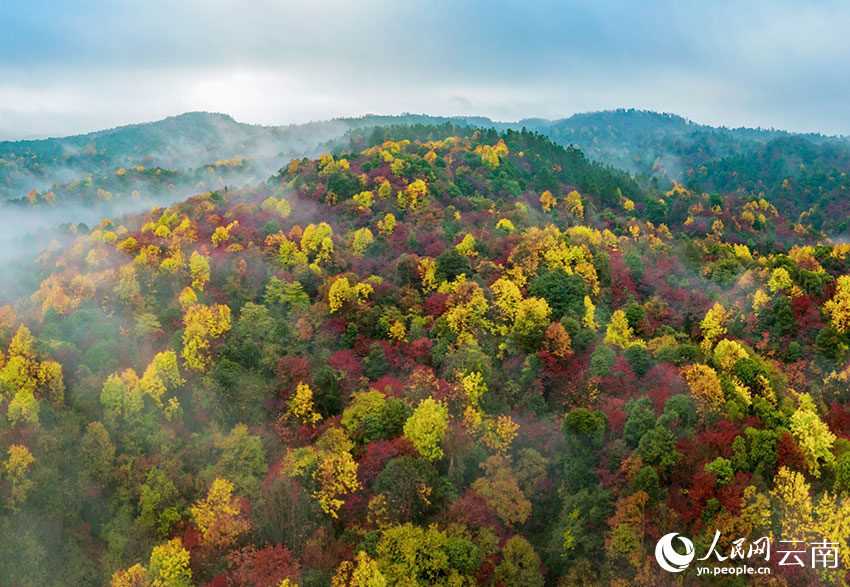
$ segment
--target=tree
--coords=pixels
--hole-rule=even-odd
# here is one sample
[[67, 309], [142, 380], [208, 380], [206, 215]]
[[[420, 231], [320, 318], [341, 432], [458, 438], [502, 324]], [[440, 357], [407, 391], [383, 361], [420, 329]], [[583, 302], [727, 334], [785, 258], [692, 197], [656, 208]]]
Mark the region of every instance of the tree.
[[715, 303], [707, 313], [700, 325], [703, 337], [702, 349], [708, 353], [716, 340], [727, 332], [725, 324], [728, 319], [729, 314], [721, 304]]
[[349, 407], [344, 410], [340, 422], [343, 426], [353, 438], [357, 437], [362, 438], [366, 437], [366, 422], [368, 419], [379, 420], [386, 404], [386, 396], [379, 391], [373, 389], [366, 392], [361, 392], [353, 394]]
[[213, 245], [217, 247], [227, 242], [231, 239], [230, 231], [238, 226], [238, 221], [233, 221], [225, 227], [220, 226], [216, 228], [211, 238]]
[[196, 524], [201, 532], [202, 541], [205, 546], [216, 549], [223, 549], [232, 545], [240, 535], [248, 531], [250, 523], [242, 517], [242, 509], [237, 498], [233, 494], [234, 484], [227, 479], [215, 478], [205, 498], [189, 508]]
[[820, 477], [820, 462], [829, 466], [835, 461], [831, 449], [836, 437], [825, 423], [819, 418], [813, 401], [809, 394], [802, 394], [799, 399], [799, 407], [792, 415], [790, 421], [791, 430], [803, 454], [810, 473], [816, 477]]
[[329, 224], [323, 222], [318, 225], [310, 223], [303, 231], [300, 242], [301, 252], [308, 256], [313, 256], [314, 262], [318, 263], [329, 260], [334, 251], [333, 240], [333, 231]]
[[220, 457], [216, 463], [211, 469], [212, 474], [231, 480], [239, 493], [246, 497], [255, 498], [259, 485], [259, 480], [267, 471], [262, 442], [259, 436], [249, 434], [247, 426], [243, 424], [237, 424], [226, 437], [216, 439], [215, 446], [220, 452]]
[[362, 211], [371, 212], [371, 207], [374, 201], [374, 196], [373, 192], [369, 191], [363, 191], [354, 195], [352, 199], [357, 204], [358, 210]]
[[572, 354], [571, 341], [570, 336], [564, 327], [560, 322], [555, 322], [548, 327], [545, 334], [544, 347], [546, 351], [561, 359], [565, 359]]
[[364, 551], [359, 551], [355, 557], [354, 561], [343, 561], [339, 566], [331, 582], [332, 587], [385, 587], [389, 584], [381, 571], [377, 562]]
[[646, 343], [641, 340], [636, 338], [623, 310], [617, 310], [612, 315], [611, 320], [607, 328], [606, 336], [604, 340], [605, 343], [617, 346], [625, 349], [633, 345], [645, 346]]
[[404, 426], [404, 435], [414, 446], [420, 454], [427, 460], [432, 461], [442, 458], [444, 453], [439, 444], [444, 440], [448, 424], [448, 410], [442, 403], [435, 401], [431, 396], [420, 402]]
[[376, 495], [381, 497], [386, 510], [385, 518], [397, 522], [420, 522], [435, 511], [438, 505], [439, 491], [439, 476], [433, 465], [426, 461], [406, 456], [402, 456], [389, 461], [376, 479], [373, 488]]
[[318, 466], [312, 475], [317, 487], [312, 496], [317, 500], [322, 511], [334, 518], [338, 517], [338, 511], [344, 502], [342, 498], [349, 493], [358, 490], [361, 486], [357, 478], [357, 470], [358, 466], [348, 451], [324, 451], [319, 455]]
[[33, 485], [29, 472], [32, 465], [35, 460], [32, 454], [26, 446], [13, 444], [8, 448], [8, 459], [4, 465], [8, 481], [11, 487], [9, 501], [9, 508], [13, 511], [17, 511], [19, 505], [25, 501], [27, 494]]
[[777, 503], [777, 507], [780, 517], [783, 540], [801, 540], [808, 541], [808, 538], [814, 534], [813, 508], [810, 493], [810, 487], [801, 473], [791, 470], [786, 467], [780, 467], [774, 480], [774, 488], [769, 492]]
[[139, 563], [125, 570], [118, 570], [111, 576], [110, 587], [147, 587], [152, 584], [148, 574], [147, 569]]
[[585, 313], [582, 319], [582, 324], [584, 327], [595, 331], [599, 325], [595, 321], [595, 307], [589, 296], [585, 295], [584, 300]]
[[230, 584], [243, 585], [251, 585], [257, 587], [276, 587], [285, 586], [296, 587], [300, 581], [299, 565], [291, 551], [279, 544], [259, 549], [251, 546], [230, 552], [227, 557], [235, 568], [230, 574]]
[[144, 482], [140, 488], [139, 508], [140, 512], [137, 519], [143, 526], [155, 531], [162, 537], [167, 538], [171, 533], [174, 525], [182, 520], [178, 507], [180, 500], [180, 494], [171, 478], [163, 468], [156, 466], [148, 471]]
[[728, 373], [734, 370], [736, 361], [741, 358], [747, 358], [748, 354], [745, 348], [739, 342], [728, 339], [722, 339], [717, 344], [714, 350], [713, 358], [715, 362], [723, 371]]
[[633, 494], [622, 497], [617, 501], [615, 514], [610, 518], [608, 522], [611, 529], [605, 544], [605, 550], [612, 559], [623, 558], [635, 569], [639, 570], [643, 567], [646, 557], [644, 545], [646, 518], [646, 506], [649, 500], [648, 494], [642, 491], [638, 491]]
[[396, 226], [397, 222], [395, 216], [391, 213], [387, 213], [381, 221], [380, 219], [377, 225], [380, 232], [386, 236], [392, 235]]
[[192, 572], [189, 567], [190, 559], [190, 552], [184, 548], [180, 538], [175, 538], [168, 542], [154, 547], [151, 554], [149, 565], [149, 574], [153, 579], [153, 587], [191, 587]]
[[415, 210], [422, 198], [426, 197], [428, 190], [427, 184], [421, 179], [416, 179], [407, 186], [404, 191], [398, 193], [398, 205], [401, 210]]
[[[377, 545], [377, 559], [379, 568], [389, 585], [426, 586], [443, 586], [472, 584], [473, 578], [469, 575], [470, 559], [474, 562], [483, 557], [477, 548], [452, 549], [453, 542], [460, 547], [462, 538], [452, 541], [449, 536], [434, 525], [424, 528], [408, 524], [391, 527], [382, 533]], [[465, 555], [459, 558], [454, 551], [460, 551]]]
[[490, 288], [494, 295], [495, 299], [494, 304], [499, 313], [500, 318], [505, 322], [509, 323], [513, 323], [517, 308], [522, 299], [522, 294], [518, 286], [511, 280], [502, 277], [495, 281]]
[[337, 279], [332, 283], [328, 292], [328, 300], [331, 313], [339, 312], [348, 302], [357, 302], [362, 303], [374, 291], [371, 285], [367, 283], [357, 283], [352, 286], [347, 277], [343, 276]]
[[367, 247], [374, 242], [374, 236], [370, 229], [364, 227], [354, 232], [351, 245], [352, 251], [359, 256], [363, 255]]
[[520, 302], [517, 308], [512, 333], [513, 339], [517, 346], [526, 352], [534, 352], [539, 348], [549, 321], [551, 310], [544, 299], [536, 298], [528, 298]]
[[321, 419], [321, 415], [316, 412], [314, 406], [313, 391], [307, 383], [302, 382], [297, 385], [296, 390], [289, 403], [289, 412], [301, 421], [305, 425], [315, 426]]
[[582, 313], [583, 305], [585, 305], [584, 299], [587, 295], [587, 287], [581, 275], [569, 273], [560, 267], [550, 271], [543, 271], [530, 282], [528, 290], [530, 296], [542, 297], [551, 308], [553, 317], [559, 319], [567, 314], [577, 316]]
[[544, 578], [540, 570], [540, 559], [530, 543], [521, 536], [513, 536], [507, 541], [502, 549], [502, 561], [496, 568], [494, 572], [494, 578], [496, 582], [506, 586], [519, 585], [530, 587], [544, 587]]
[[581, 196], [578, 191], [572, 190], [566, 195], [565, 201], [567, 208], [576, 220], [584, 220], [584, 208], [582, 202]]
[[166, 351], [156, 355], [146, 369], [140, 381], [140, 385], [143, 391], [154, 399], [158, 406], [163, 407], [162, 398], [164, 394], [185, 382], [179, 371], [176, 353], [172, 351]]
[[483, 497], [488, 506], [492, 508], [503, 522], [509, 526], [524, 523], [531, 513], [531, 504], [520, 488], [517, 480], [510, 468], [509, 463], [504, 457], [496, 456], [491, 456], [480, 466], [485, 470], [485, 475], [479, 478], [473, 483], [472, 488], [475, 492]]
[[189, 262], [190, 273], [192, 280], [191, 287], [199, 291], [203, 291], [206, 284], [210, 278], [210, 267], [208, 258], [194, 251], [190, 257]]
[[832, 299], [828, 300], [823, 306], [824, 310], [830, 317], [830, 323], [838, 333], [844, 333], [850, 330], [850, 276], [842, 275], [837, 280], [835, 293]]
[[187, 367], [204, 373], [210, 362], [208, 351], [212, 340], [221, 336], [231, 328], [231, 315], [230, 308], [225, 305], [215, 304], [211, 306], [200, 304], [194, 304], [188, 308], [184, 316], [184, 323], [186, 327], [183, 336], [183, 350], [182, 354]]
[[790, 289], [793, 284], [790, 275], [786, 269], [782, 267], [775, 268], [768, 283], [769, 290], [774, 293], [782, 289]]
[[711, 367], [701, 364], [684, 366], [681, 370], [700, 412], [704, 415], [715, 413], [722, 407], [725, 401], [724, 394], [717, 374]]
[[475, 239], [472, 235], [467, 233], [464, 237], [461, 242], [456, 245], [456, 250], [461, 254], [470, 257], [475, 253], [475, 249], [476, 243]]
[[115, 457], [115, 447], [111, 441], [108, 432], [102, 423], [96, 421], [88, 424], [80, 443], [80, 454], [85, 471], [89, 472], [98, 483], [105, 484], [110, 478]]

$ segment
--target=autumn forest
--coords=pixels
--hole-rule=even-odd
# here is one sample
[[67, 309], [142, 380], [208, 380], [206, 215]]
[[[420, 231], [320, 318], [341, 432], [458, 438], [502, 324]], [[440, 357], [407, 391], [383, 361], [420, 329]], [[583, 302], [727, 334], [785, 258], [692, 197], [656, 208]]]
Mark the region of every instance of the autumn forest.
[[[509, 124], [469, 118], [369, 117], [294, 127], [257, 127], [202, 113], [70, 139], [0, 143], [0, 217], [64, 219], [51, 228], [9, 220], [0, 255], [0, 585], [357, 587], [418, 586], [847, 585], [850, 559], [850, 142], [826, 136], [701, 126], [672, 115], [623, 110]], [[690, 538], [703, 567], [741, 563], [771, 566], [765, 576], [701, 577], [695, 563], [677, 575], [661, 569], [655, 555], [658, 540], [673, 532]], [[837, 565], [822, 564], [778, 565], [779, 556], [727, 560], [739, 538], [749, 545], [760, 539], [836, 544]]]

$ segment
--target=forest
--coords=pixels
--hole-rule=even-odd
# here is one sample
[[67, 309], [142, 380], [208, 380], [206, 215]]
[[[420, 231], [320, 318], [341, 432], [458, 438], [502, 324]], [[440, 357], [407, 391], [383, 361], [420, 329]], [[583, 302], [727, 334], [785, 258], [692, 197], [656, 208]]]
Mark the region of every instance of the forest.
[[[26, 274], [0, 290], [0, 585], [33, 585], [345, 587], [417, 586], [846, 585], [850, 582], [850, 248], [850, 145], [844, 140], [774, 131], [702, 127], [671, 116], [619, 110], [583, 119], [492, 124], [486, 120], [412, 118], [340, 122], [302, 140], [318, 152], [293, 158], [261, 128], [240, 131], [225, 151], [202, 148], [218, 139], [206, 134], [168, 160], [158, 134], [143, 127], [120, 139], [81, 138], [77, 175], [58, 179], [36, 165], [60, 165], [67, 152], [49, 143], [0, 143], [1, 213], [136, 197], [147, 205], [97, 222], [70, 222], [6, 275]], [[658, 567], [655, 543], [672, 532], [691, 538], [703, 566], [770, 565], [769, 575], [704, 577], [692, 566], [675, 575]], [[781, 541], [836, 544], [837, 565], [816, 564], [808, 549], [801, 565], [779, 565]], [[769, 559], [734, 553], [766, 536], [775, 547]], [[180, 194], [166, 203], [144, 199], [158, 192]]]

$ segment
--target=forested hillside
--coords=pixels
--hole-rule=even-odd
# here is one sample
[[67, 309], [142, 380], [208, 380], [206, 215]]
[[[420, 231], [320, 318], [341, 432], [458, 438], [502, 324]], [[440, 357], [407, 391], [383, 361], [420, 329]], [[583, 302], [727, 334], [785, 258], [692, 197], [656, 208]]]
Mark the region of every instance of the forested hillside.
[[[840, 169], [847, 163], [826, 144], [784, 138], [777, 148], [799, 150], [800, 160], [774, 157], [770, 145], [711, 163], [692, 182], [635, 178], [530, 131], [477, 129], [443, 124], [355, 129], [342, 153], [279, 161], [279, 172], [244, 188], [206, 191], [168, 207], [70, 230], [70, 242], [48, 247], [28, 269], [33, 286], [0, 302], [0, 553], [0, 584], [29, 585], [666, 585], [673, 581], [652, 556], [657, 539], [671, 531], [687, 535], [704, 554], [720, 529], [719, 551], [729, 554], [732, 539], [825, 540], [839, 544], [839, 568], [776, 566], [763, 585], [846, 584], [850, 553], [850, 420], [847, 359], [850, 346], [850, 245], [827, 239], [819, 230], [847, 190], [844, 176], [808, 174], [804, 168]], [[686, 585], [704, 582], [692, 568], [682, 573]], [[129, 184], [149, 167], [116, 175]], [[811, 194], [811, 204], [782, 194]], [[759, 171], [777, 160], [775, 174]]]

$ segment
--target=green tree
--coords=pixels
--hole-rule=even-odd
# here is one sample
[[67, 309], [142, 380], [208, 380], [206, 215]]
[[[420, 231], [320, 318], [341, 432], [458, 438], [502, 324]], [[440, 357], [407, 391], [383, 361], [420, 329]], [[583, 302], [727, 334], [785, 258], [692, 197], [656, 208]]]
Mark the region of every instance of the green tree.
[[425, 459], [432, 461], [442, 458], [444, 452], [440, 445], [444, 439], [448, 424], [448, 410], [444, 405], [430, 397], [421, 401], [404, 426], [404, 435]]

